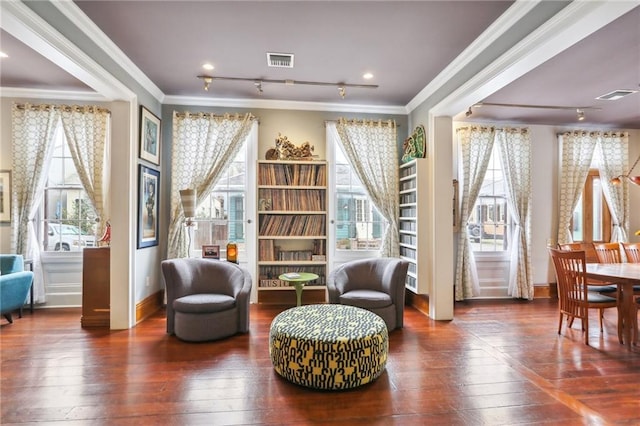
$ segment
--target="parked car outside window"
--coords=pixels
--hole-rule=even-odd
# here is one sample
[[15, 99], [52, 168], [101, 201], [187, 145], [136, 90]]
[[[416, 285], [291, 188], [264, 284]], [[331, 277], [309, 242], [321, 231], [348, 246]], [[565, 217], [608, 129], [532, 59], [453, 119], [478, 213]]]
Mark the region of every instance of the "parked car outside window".
[[96, 239], [94, 235], [89, 234], [78, 227], [73, 225], [61, 224], [48, 224], [48, 231], [46, 240], [44, 245], [47, 251], [77, 251], [87, 247], [95, 247], [96, 243]]

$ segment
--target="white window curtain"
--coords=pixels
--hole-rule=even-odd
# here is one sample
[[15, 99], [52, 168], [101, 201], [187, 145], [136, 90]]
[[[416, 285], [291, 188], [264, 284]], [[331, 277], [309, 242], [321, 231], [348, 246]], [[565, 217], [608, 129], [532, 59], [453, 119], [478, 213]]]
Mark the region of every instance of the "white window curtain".
[[233, 160], [245, 142], [252, 126], [257, 123], [254, 117], [248, 113], [244, 115], [216, 115], [209, 113], [174, 112], [171, 171], [171, 215], [169, 227], [168, 258], [183, 257], [187, 255], [187, 237], [185, 228], [182, 224], [184, 219], [179, 196], [179, 189], [195, 189], [198, 199], [204, 198], [210, 194], [221, 175]]
[[532, 300], [534, 296], [534, 289], [531, 265], [530, 236], [531, 218], [531, 143], [528, 129], [507, 128], [497, 131], [496, 136], [501, 156], [501, 162], [508, 191], [507, 190], [508, 203], [514, 226], [510, 247], [510, 269], [508, 289], [508, 294], [515, 298], [520, 298]]
[[570, 227], [574, 210], [581, 195], [592, 161], [596, 147], [599, 151], [600, 157], [599, 169], [604, 194], [611, 212], [613, 224], [611, 241], [627, 241], [629, 221], [629, 208], [628, 185], [626, 181], [618, 187], [611, 184], [611, 178], [624, 173], [628, 165], [628, 133], [621, 132], [573, 131], [563, 133], [559, 138], [562, 152], [561, 161], [559, 200], [559, 226], [557, 240], [559, 244], [569, 243], [573, 241], [572, 234]]
[[12, 146], [13, 150], [12, 179], [12, 201], [11, 222], [12, 232], [11, 249], [13, 253], [21, 254], [26, 258], [31, 259], [34, 272], [33, 294], [35, 303], [45, 303], [45, 291], [40, 258], [40, 247], [34, 225], [34, 219], [42, 199], [53, 149], [53, 140], [57, 123], [59, 119], [59, 111], [55, 108], [46, 105], [14, 104], [12, 108]]
[[384, 121], [348, 120], [342, 118], [337, 121], [336, 128], [340, 141], [356, 175], [362, 183], [372, 201], [382, 216], [387, 220], [389, 225], [382, 240], [381, 255], [385, 257], [399, 257], [399, 232], [398, 228], [399, 210], [398, 190], [399, 186], [397, 130], [395, 121], [391, 120]]
[[109, 126], [109, 110], [92, 106], [74, 106], [60, 109], [60, 115], [68, 146], [75, 166], [84, 189], [99, 218], [97, 230], [101, 233], [106, 227], [106, 223], [110, 219], [109, 202], [109, 185], [110, 179], [109, 167], [110, 161]]
[[557, 240], [558, 245], [573, 242], [571, 228], [571, 222], [574, 210], [582, 193], [583, 187], [587, 177], [591, 164], [596, 144], [596, 140], [590, 136], [588, 132], [582, 131], [576, 131], [572, 132], [565, 132], [561, 137], [561, 175], [559, 178], [560, 185], [559, 194], [560, 198], [559, 203], [559, 226]]
[[495, 129], [491, 127], [466, 127], [457, 129], [458, 146], [460, 151], [459, 156], [462, 166], [462, 178], [460, 184], [460, 196], [462, 200], [460, 212], [460, 228], [455, 283], [455, 300], [459, 301], [467, 299], [480, 294], [479, 283], [475, 261], [467, 226], [479, 193], [489, 162], [495, 138]]
[[605, 132], [597, 135], [599, 143], [598, 148], [600, 151], [600, 160], [599, 169], [601, 178], [600, 180], [603, 190], [605, 198], [610, 209], [613, 227], [611, 237], [611, 242], [624, 242], [628, 241], [629, 218], [629, 198], [628, 194], [629, 188], [628, 183], [625, 179], [622, 184], [618, 185], [611, 184], [611, 179], [622, 174], [626, 173], [628, 161], [628, 133], [620, 132]]

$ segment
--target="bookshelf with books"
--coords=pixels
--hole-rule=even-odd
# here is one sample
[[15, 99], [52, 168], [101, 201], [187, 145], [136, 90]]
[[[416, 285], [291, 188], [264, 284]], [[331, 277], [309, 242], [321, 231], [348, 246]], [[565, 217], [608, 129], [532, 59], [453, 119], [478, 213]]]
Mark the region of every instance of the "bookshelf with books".
[[316, 274], [320, 278], [306, 284], [302, 297], [304, 303], [314, 303], [326, 301], [327, 248], [327, 162], [323, 161], [266, 160], [258, 162], [258, 303], [270, 303], [295, 304], [295, 289], [286, 282], [278, 279], [281, 274], [307, 272]]
[[399, 175], [400, 181], [399, 204], [400, 211], [399, 220], [400, 257], [408, 261], [409, 265], [405, 287], [410, 291], [416, 294], [428, 294], [427, 269], [426, 259], [427, 243], [422, 227], [426, 227], [427, 221], [426, 191], [427, 187], [427, 160], [423, 158], [418, 158], [405, 163], [400, 166]]

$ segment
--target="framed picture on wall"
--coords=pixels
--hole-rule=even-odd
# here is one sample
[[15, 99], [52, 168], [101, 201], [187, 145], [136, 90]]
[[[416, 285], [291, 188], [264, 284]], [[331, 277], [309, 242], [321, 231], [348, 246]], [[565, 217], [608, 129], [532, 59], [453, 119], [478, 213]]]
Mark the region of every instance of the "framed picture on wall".
[[0, 223], [9, 223], [11, 220], [11, 170], [0, 170]]
[[140, 121], [140, 158], [148, 161], [156, 165], [160, 165], [160, 147], [161, 149], [160, 130], [161, 120], [147, 109], [143, 106], [141, 106]]
[[143, 165], [139, 165], [139, 177], [138, 208], [139, 212], [138, 219], [138, 248], [144, 248], [158, 245], [159, 225], [158, 219], [159, 205], [159, 186], [160, 172]]
[[203, 245], [202, 248], [202, 258], [220, 259], [220, 246], [218, 245]]

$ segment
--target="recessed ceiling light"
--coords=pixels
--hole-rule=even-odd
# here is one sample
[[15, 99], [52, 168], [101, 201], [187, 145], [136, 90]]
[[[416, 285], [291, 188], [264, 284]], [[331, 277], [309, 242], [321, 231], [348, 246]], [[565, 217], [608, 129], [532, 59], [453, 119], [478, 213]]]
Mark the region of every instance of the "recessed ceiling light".
[[204, 63], [206, 64], [203, 64], [202, 68], [206, 70], [213, 70], [214, 68], [214, 66], [213, 65], [209, 63]]
[[1, 51], [0, 52], [0, 58], [7, 58], [8, 56], [7, 54]]
[[368, 80], [373, 78], [373, 74], [368, 72], [363, 75], [363, 78]]

